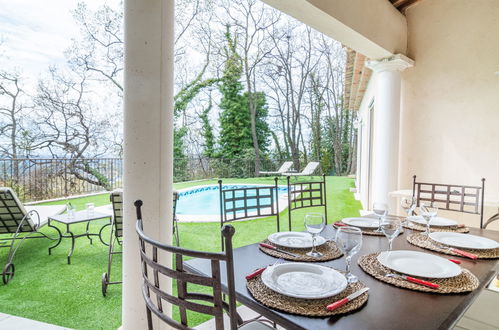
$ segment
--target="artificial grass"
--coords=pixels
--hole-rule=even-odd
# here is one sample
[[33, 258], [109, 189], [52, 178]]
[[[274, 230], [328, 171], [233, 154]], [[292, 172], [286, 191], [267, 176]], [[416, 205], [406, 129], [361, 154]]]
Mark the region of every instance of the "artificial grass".
[[[101, 276], [106, 270], [108, 249], [96, 238], [91, 246], [88, 240], [83, 237], [77, 239], [71, 265], [67, 264], [66, 256], [70, 247], [70, 240], [65, 238], [49, 257], [46, 249], [53, 243], [46, 239], [27, 240], [18, 251], [14, 259], [16, 274], [10, 284], [1, 286], [0, 312], [19, 316], [76, 329], [117, 329], [121, 324], [121, 285], [112, 285], [108, 287], [108, 295], [104, 298], [101, 293]], [[361, 207], [359, 202], [354, 200], [353, 195], [348, 189], [353, 186], [353, 180], [345, 177], [327, 177], [327, 189], [328, 219], [330, 223], [349, 216], [356, 216]], [[179, 223], [181, 247], [210, 251], [220, 251], [219, 223]], [[275, 231], [276, 227], [275, 217], [232, 223], [236, 230], [233, 243], [235, 247], [243, 246], [262, 240]], [[109, 194], [103, 194], [70, 200], [77, 209], [84, 209], [86, 203], [92, 202], [97, 206], [109, 204]], [[319, 208], [306, 208], [293, 211], [292, 229], [296, 231], [304, 230], [303, 219], [305, 214], [314, 211], [320, 211]], [[223, 179], [224, 183], [250, 183], [273, 184], [273, 178], [254, 178], [250, 179]], [[175, 184], [176, 190], [192, 186], [217, 183], [217, 179]], [[113, 262], [113, 280], [119, 280], [121, 276], [121, 258], [117, 257]], [[189, 315], [190, 327], [209, 319], [205, 315]], [[281, 213], [281, 230], [287, 230], [288, 214], [286, 210]], [[77, 233], [84, 232], [84, 224], [71, 226], [73, 232]], [[96, 232], [105, 221], [91, 224]], [[6, 258], [7, 249], [1, 249], [0, 258]], [[46, 227], [42, 230], [50, 236], [54, 231]], [[43, 204], [65, 204], [65, 200]], [[281, 179], [279, 184], [285, 184], [285, 180]]]

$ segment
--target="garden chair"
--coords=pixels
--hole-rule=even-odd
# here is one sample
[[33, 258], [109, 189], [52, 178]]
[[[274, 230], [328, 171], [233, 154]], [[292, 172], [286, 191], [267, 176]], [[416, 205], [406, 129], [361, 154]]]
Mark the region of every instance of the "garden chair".
[[[110, 198], [112, 205], [113, 212], [112, 223], [110, 224], [111, 228], [108, 252], [108, 261], [107, 272], [102, 274], [102, 293], [105, 298], [108, 286], [114, 284], [121, 284], [123, 281], [111, 281], [111, 270], [113, 255], [118, 254], [122, 254], [122, 251], [115, 251], [115, 244], [122, 245], [123, 223], [123, 196], [121, 190], [115, 190], [110, 194]], [[173, 227], [173, 234], [177, 246], [179, 246], [179, 233], [177, 223], [176, 210], [176, 206], [178, 198], [178, 193], [173, 190], [173, 216], [174, 220]]]
[[300, 172], [294, 173], [296, 172], [288, 172], [282, 173], [282, 175], [289, 176], [309, 176], [313, 174], [319, 166], [321, 164], [318, 162], [309, 162], [305, 168]]
[[289, 231], [292, 231], [292, 211], [297, 209], [313, 207], [324, 207], [325, 221], [327, 225], [326, 179], [325, 175], [322, 175], [322, 181], [314, 181], [291, 183], [290, 180], [290, 176], [287, 177], [288, 193], [288, 213]]
[[472, 186], [448, 184], [428, 183], [420, 182], [416, 181], [416, 174], [413, 177], [413, 190], [412, 197], [416, 199], [416, 205], [420, 206], [421, 202], [436, 203], [440, 211], [441, 210], [445, 210], [480, 215], [480, 228], [484, 228], [483, 220], [484, 210], [484, 193], [485, 179], [482, 177], [480, 186]]
[[15, 192], [11, 188], [3, 187], [0, 190], [0, 234], [9, 236], [0, 238], [0, 248], [9, 248], [6, 262], [2, 272], [2, 279], [4, 284], [7, 284], [13, 277], [15, 273], [15, 268], [13, 261], [15, 254], [19, 248], [26, 239], [41, 238], [46, 238], [52, 240], [60, 240], [61, 233], [57, 228], [57, 238], [51, 238], [39, 230], [46, 225], [49, 216], [60, 214], [66, 210], [66, 205], [44, 206], [24, 206], [18, 198]]
[[[248, 219], [260, 217], [272, 216], [276, 216], [276, 228], [279, 233], [280, 229], [279, 208], [278, 183], [278, 178], [274, 178], [275, 185], [271, 186], [255, 186], [240, 188], [224, 188], [222, 184], [222, 180], [218, 181], [219, 185], [220, 201], [220, 226], [223, 227], [226, 223], [238, 220]], [[224, 241], [222, 236], [222, 251], [224, 248], [223, 243]]]
[[[239, 329], [244, 330], [267, 330], [273, 328], [264, 324], [265, 320], [252, 320], [244, 323], [236, 310], [236, 303], [232, 241], [235, 230], [230, 224], [222, 227], [221, 231], [226, 249], [223, 253], [207, 252], [187, 249], [161, 243], [152, 239], [144, 234], [141, 214], [142, 200], [135, 201], [137, 216], [136, 231], [138, 235], [143, 277], [142, 291], [147, 313], [148, 329], [153, 329], [152, 317], [153, 313], [170, 327], [177, 329], [191, 329], [188, 325], [187, 310], [214, 316], [215, 320], [215, 329], [224, 330], [223, 314], [225, 309], [229, 317], [229, 325], [231, 330]], [[191, 258], [199, 258], [211, 260], [212, 276], [207, 277], [190, 272], [184, 268], [183, 262], [186, 257]], [[165, 304], [172, 304], [179, 308], [180, 322], [173, 319], [165, 312]], [[223, 300], [222, 293], [222, 268], [225, 268], [227, 279], [227, 287], [228, 303]], [[170, 278], [175, 284], [177, 289], [173, 295], [169, 287], [161, 288], [162, 279]], [[189, 282], [206, 288], [208, 293], [193, 292]], [[170, 254], [173, 254], [173, 262], [171, 267], [160, 262], [159, 258], [162, 254], [165, 259], [171, 259]]]
[[284, 162], [278, 170], [273, 172], [271, 171], [260, 171], [259, 174], [262, 175], [281, 175], [286, 172], [290, 171], [293, 165], [293, 162], [291, 161], [286, 161], [288, 162]]

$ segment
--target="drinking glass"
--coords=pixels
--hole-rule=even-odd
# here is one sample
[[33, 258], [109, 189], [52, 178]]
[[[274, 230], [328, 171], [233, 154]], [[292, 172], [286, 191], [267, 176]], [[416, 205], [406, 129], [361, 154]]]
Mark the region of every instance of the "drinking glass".
[[420, 208], [420, 213], [426, 222], [427, 226], [426, 230], [426, 234], [427, 238], [429, 238], [430, 230], [430, 225], [431, 219], [435, 217], [437, 215], [438, 211], [438, 207], [432, 203], [427, 205], [426, 204], [422, 204]]
[[68, 219], [73, 219], [74, 217], [75, 209], [73, 205], [69, 202], [68, 202], [66, 206], [67, 206], [67, 210], [66, 208]]
[[95, 209], [94, 203], [87, 203], [86, 205], [87, 217], [93, 217], [94, 213], [94, 207]]
[[387, 238], [389, 243], [389, 251], [393, 250], [392, 249], [393, 240], [398, 236], [401, 230], [401, 222], [399, 218], [393, 217], [385, 217], [382, 222], [381, 227], [381, 229]]
[[360, 229], [355, 227], [351, 227], [347, 226], [338, 228], [336, 235], [336, 243], [339, 249], [345, 254], [346, 262], [346, 278], [349, 283], [353, 283], [358, 281], [357, 277], [351, 273], [350, 269], [350, 265], [352, 257], [359, 251], [362, 245], [362, 233]]
[[324, 216], [319, 213], [312, 213], [305, 215], [304, 221], [305, 227], [312, 236], [312, 250], [306, 254], [312, 257], [321, 257], [323, 253], [321, 253], [316, 250], [315, 241], [316, 235], [323, 231], [325, 225]]
[[374, 214], [378, 217], [378, 227], [376, 231], [377, 232], [381, 232], [381, 222], [382, 218], [388, 214], [388, 208], [387, 204], [383, 203], [374, 203], [373, 206], [373, 210]]

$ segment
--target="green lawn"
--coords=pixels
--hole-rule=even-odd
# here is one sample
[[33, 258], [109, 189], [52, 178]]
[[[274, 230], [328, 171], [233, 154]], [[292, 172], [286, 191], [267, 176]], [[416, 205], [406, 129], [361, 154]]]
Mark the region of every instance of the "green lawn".
[[[66, 239], [48, 256], [47, 249], [51, 244], [50, 240], [43, 239], [27, 240], [19, 250], [14, 260], [16, 271], [14, 279], [8, 284], [1, 287], [0, 312], [24, 317], [71, 328], [82, 329], [115, 329], [121, 325], [121, 285], [113, 285], [108, 288], [108, 295], [105, 299], [101, 294], [101, 275], [106, 271], [107, 259], [107, 248], [97, 240], [91, 246], [86, 238], [78, 238], [76, 244], [71, 266], [66, 264], [66, 256], [70, 246], [70, 241]], [[353, 195], [348, 189], [353, 186], [353, 179], [342, 177], [327, 177], [327, 198], [329, 223], [345, 217], [358, 215], [360, 203], [354, 200]], [[212, 251], [220, 251], [219, 223], [181, 223], [179, 228], [182, 247]], [[234, 240], [235, 247], [242, 246], [262, 240], [275, 230], [275, 218], [263, 218], [239, 222], [233, 224], [236, 229]], [[109, 204], [108, 194], [74, 199], [71, 204], [82, 210], [87, 202], [93, 202], [97, 206]], [[303, 216], [314, 209], [293, 210], [293, 230], [303, 230]], [[223, 183], [252, 183], [273, 184], [273, 178], [260, 178], [256, 179], [226, 179]], [[174, 184], [176, 189], [199, 185], [216, 183], [216, 179], [205, 181]], [[121, 261], [118, 256], [113, 264], [116, 276], [113, 280], [120, 279]], [[283, 230], [287, 230], [287, 210], [281, 212], [281, 222]], [[196, 315], [193, 319], [195, 323], [205, 321], [205, 317]], [[1, 249], [0, 254], [1, 261], [5, 260], [7, 249]], [[83, 226], [74, 226], [74, 232], [83, 231]], [[44, 233], [52, 234], [50, 228], [44, 227]], [[65, 201], [44, 204], [65, 204]], [[94, 227], [97, 231], [101, 225], [96, 223]], [[286, 184], [284, 180], [279, 184]]]

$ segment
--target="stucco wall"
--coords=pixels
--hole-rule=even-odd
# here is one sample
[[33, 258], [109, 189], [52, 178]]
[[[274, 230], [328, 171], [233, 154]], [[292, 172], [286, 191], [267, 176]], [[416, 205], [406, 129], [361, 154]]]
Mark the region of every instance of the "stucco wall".
[[415, 67], [403, 72], [400, 154], [399, 188], [409, 188], [412, 175], [416, 173], [421, 180], [478, 185], [482, 177], [486, 178], [486, 194], [499, 194], [499, 75], [494, 73], [499, 70], [499, 0], [426, 0], [407, 10], [408, 32], [408, 56], [415, 60]]

